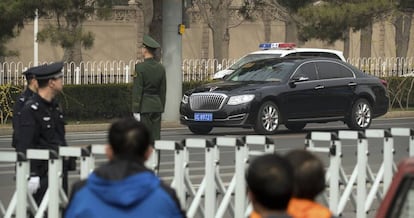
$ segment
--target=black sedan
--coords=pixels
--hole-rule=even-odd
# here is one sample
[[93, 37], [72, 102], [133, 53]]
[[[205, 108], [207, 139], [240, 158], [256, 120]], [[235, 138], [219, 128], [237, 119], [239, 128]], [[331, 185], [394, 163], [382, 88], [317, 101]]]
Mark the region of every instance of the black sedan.
[[295, 131], [302, 130], [309, 123], [322, 123], [334, 121], [344, 121], [350, 129], [361, 130], [369, 127], [373, 119], [386, 113], [388, 109], [389, 99], [386, 87], [386, 82], [363, 72], [349, 64], [335, 59], [323, 58], [312, 58], [308, 59], [294, 58], [274, 58], [254, 61], [245, 64], [222, 81], [207, 84], [188, 91], [184, 94], [180, 107], [180, 120], [182, 124], [187, 125], [192, 132], [198, 134], [208, 134], [215, 127], [242, 127], [253, 128], [257, 134], [274, 134], [280, 124], [284, 124], [288, 129]]

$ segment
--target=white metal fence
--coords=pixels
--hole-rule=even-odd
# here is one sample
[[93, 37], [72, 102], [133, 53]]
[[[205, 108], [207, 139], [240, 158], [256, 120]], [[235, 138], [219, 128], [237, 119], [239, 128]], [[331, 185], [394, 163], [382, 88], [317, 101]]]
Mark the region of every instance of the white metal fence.
[[[173, 174], [171, 185], [175, 189], [182, 208], [186, 209], [188, 217], [212, 217], [221, 218], [227, 213], [234, 217], [247, 217], [251, 210], [246, 194], [245, 170], [251, 159], [255, 156], [278, 151], [274, 141], [264, 136], [256, 135], [248, 135], [242, 138], [226, 137], [218, 137], [212, 140], [193, 138], [187, 138], [181, 142], [161, 140], [155, 141], [155, 151], [151, 157], [146, 163], [149, 168], [155, 171], [159, 170], [158, 152], [166, 152], [173, 153], [173, 163], [169, 169]], [[390, 130], [376, 129], [369, 129], [364, 132], [360, 131], [341, 130], [337, 132], [310, 132], [306, 138], [305, 144], [308, 151], [326, 154], [329, 158], [328, 168], [325, 178], [329, 187], [323, 195], [326, 203], [335, 216], [343, 213], [346, 205], [350, 205], [358, 218], [367, 218], [369, 213], [375, 213], [374, 200], [381, 201], [384, 197], [391, 183], [396, 167], [394, 156], [394, 149], [407, 151], [406, 155], [412, 157], [414, 153], [414, 130], [409, 128], [391, 128]], [[91, 145], [89, 150], [79, 147], [60, 147], [58, 155], [55, 151], [29, 149], [26, 155], [8, 151], [0, 151], [0, 162], [16, 163], [16, 175], [15, 192], [7, 207], [4, 203], [0, 201], [0, 214], [4, 217], [26, 217], [26, 206], [38, 217], [47, 212], [50, 217], [59, 217], [59, 205], [66, 207], [68, 200], [61, 187], [60, 174], [62, 167], [61, 157], [77, 157], [80, 161], [80, 168], [79, 177], [84, 180], [95, 167], [96, 155], [104, 155], [104, 145]], [[49, 160], [49, 186], [40, 206], [36, 204], [27, 192], [27, 180], [30, 167], [28, 161], [34, 159]], [[230, 171], [232, 181], [223, 180], [223, 175], [220, 171], [220, 153], [234, 148], [234, 169]], [[380, 146], [378, 140], [382, 141], [383, 150], [380, 167], [375, 172], [369, 162], [369, 145]], [[191, 175], [196, 172], [190, 169], [195, 160], [190, 158], [201, 151], [204, 155], [204, 165], [201, 169], [204, 173], [202, 180], [195, 181]], [[345, 143], [352, 146], [347, 148], [355, 152], [355, 164], [351, 174], [347, 173], [342, 162], [344, 153], [342, 148]], [[394, 139], [405, 140], [395, 144]], [[413, 211], [411, 201], [408, 210]], [[372, 144], [367, 139], [376, 139]]]
[[[108, 60], [106, 61], [89, 61], [81, 62], [78, 66], [74, 63], [65, 63], [64, 70], [65, 75], [64, 80], [65, 84], [100, 84], [129, 83], [131, 80], [131, 71], [133, 71], [136, 63], [140, 62], [140, 60], [131, 60], [127, 61], [117, 60]], [[408, 57], [404, 58], [349, 58], [348, 62], [360, 69], [371, 74], [379, 77], [394, 76], [401, 76], [414, 75], [414, 57]], [[225, 69], [235, 62], [237, 59], [228, 59], [221, 62], [215, 59], [184, 59], [182, 63], [182, 77], [183, 81], [199, 81], [211, 79], [214, 73], [221, 69]], [[22, 85], [24, 82], [23, 72], [33, 65], [33, 63], [13, 62], [0, 63], [0, 85], [5, 84]]]

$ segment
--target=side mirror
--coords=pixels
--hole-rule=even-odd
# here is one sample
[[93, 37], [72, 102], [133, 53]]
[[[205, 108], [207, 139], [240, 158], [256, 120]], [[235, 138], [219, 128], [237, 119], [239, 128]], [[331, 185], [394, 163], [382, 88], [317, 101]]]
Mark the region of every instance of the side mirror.
[[300, 82], [309, 81], [309, 78], [304, 76], [300, 76], [296, 77], [293, 77], [289, 82], [289, 86], [293, 88], [294, 87], [296, 87], [296, 83]]

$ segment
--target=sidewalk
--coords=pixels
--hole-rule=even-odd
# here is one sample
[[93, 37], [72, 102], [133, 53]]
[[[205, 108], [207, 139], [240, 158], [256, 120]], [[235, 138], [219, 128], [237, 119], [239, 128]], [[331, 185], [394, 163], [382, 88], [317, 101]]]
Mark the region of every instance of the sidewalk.
[[[69, 132], [77, 132], [98, 131], [105, 131], [109, 129], [110, 123], [108, 122], [109, 123], [89, 124], [72, 124], [66, 125], [66, 131]], [[414, 117], [414, 111], [391, 111], [379, 118], [389, 118], [410, 117]], [[169, 129], [184, 128], [187, 126], [181, 125], [178, 120], [177, 122], [162, 122], [162, 129]], [[0, 136], [3, 135], [11, 135], [12, 133], [12, 128], [10, 124], [6, 124], [8, 125], [0, 125]]]

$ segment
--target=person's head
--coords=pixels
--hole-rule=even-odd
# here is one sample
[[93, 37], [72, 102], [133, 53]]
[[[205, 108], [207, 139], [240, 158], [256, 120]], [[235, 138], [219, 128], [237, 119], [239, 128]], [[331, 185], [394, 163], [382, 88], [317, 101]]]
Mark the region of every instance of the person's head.
[[33, 92], [37, 92], [38, 86], [38, 82], [36, 78], [36, 68], [38, 67], [34, 67], [30, 68], [21, 74], [24, 75], [27, 82], [27, 87], [33, 91]]
[[109, 144], [107, 147], [107, 155], [109, 159], [128, 159], [137, 160], [143, 162], [148, 159], [151, 154], [152, 150], [152, 146], [150, 146], [150, 133], [146, 127], [142, 123], [131, 117], [132, 118], [124, 118], [117, 121], [113, 123], [110, 127], [108, 135], [108, 140]]
[[293, 197], [299, 198], [313, 200], [325, 189], [325, 173], [324, 166], [321, 160], [316, 156], [308, 151], [304, 150], [294, 150], [287, 153], [285, 157], [291, 164], [294, 170], [294, 192]]
[[158, 42], [148, 35], [144, 35], [143, 39], [142, 54], [143, 54], [145, 58], [152, 57], [156, 56], [155, 55], [156, 49], [160, 47], [160, 45]]
[[253, 205], [255, 211], [261, 214], [265, 211], [269, 212], [274, 211], [284, 212], [286, 210], [293, 191], [293, 170], [288, 161], [283, 157], [277, 154], [265, 154], [254, 159], [249, 166], [247, 172], [246, 179], [249, 192], [249, 197]]
[[38, 82], [38, 87], [43, 90], [45, 89], [49, 89], [53, 96], [62, 91], [63, 87], [63, 71], [62, 73], [63, 63], [61, 62], [57, 62], [55, 63], [42, 65], [37, 67], [34, 71], [36, 73], [36, 77]]

